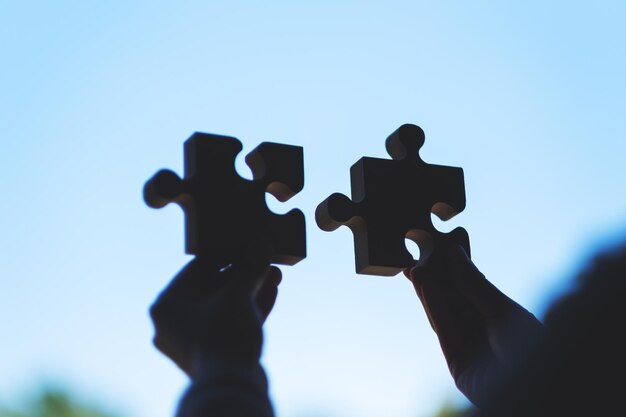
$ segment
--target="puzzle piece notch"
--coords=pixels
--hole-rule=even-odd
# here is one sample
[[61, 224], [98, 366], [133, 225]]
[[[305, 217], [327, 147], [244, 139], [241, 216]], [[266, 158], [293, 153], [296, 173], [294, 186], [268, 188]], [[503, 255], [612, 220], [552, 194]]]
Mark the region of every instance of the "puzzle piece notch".
[[430, 216], [432, 211], [445, 221], [465, 208], [465, 197], [463, 171], [459, 168], [427, 164], [420, 159], [419, 150], [424, 142], [424, 132], [416, 125], [403, 125], [387, 138], [386, 146], [392, 160], [364, 157], [351, 166], [351, 183], [352, 199], [338, 193], [333, 194], [319, 205], [316, 211], [316, 221], [321, 230], [332, 231], [345, 224], [352, 230], [354, 236], [356, 273], [387, 276], [394, 275], [413, 264], [413, 259], [404, 242], [405, 237], [414, 241], [420, 246], [421, 260], [436, 255], [435, 248], [454, 242], [462, 245], [469, 254], [469, 237], [464, 229], [458, 228], [449, 233], [442, 233], [435, 229]]
[[235, 259], [241, 251], [257, 248], [271, 253], [270, 262], [280, 264], [293, 265], [306, 256], [305, 226], [304, 214], [295, 208], [282, 216], [270, 211], [265, 201], [265, 193], [270, 192], [281, 201], [286, 201], [303, 189], [304, 184], [303, 153], [302, 147], [265, 142], [261, 144], [248, 155], [246, 160], [253, 173], [253, 181], [240, 177], [235, 170], [235, 160], [242, 147], [241, 142], [232, 137], [199, 133], [195, 133], [184, 144], [185, 166], [183, 180], [170, 170], [160, 170], [144, 186], [144, 199], [150, 207], [159, 208], [173, 202], [181, 206], [185, 214], [186, 253], [224, 259]]

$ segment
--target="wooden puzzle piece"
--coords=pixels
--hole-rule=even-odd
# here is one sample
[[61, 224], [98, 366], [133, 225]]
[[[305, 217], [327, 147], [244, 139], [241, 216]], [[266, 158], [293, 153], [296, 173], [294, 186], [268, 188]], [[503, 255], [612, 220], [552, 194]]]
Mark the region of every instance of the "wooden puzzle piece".
[[239, 177], [235, 169], [235, 158], [242, 149], [242, 144], [237, 138], [195, 132], [184, 144], [184, 179], [169, 170], [160, 170], [144, 186], [144, 199], [148, 206], [159, 209], [171, 202], [179, 204], [185, 213], [186, 253], [233, 261], [241, 250], [259, 248], [271, 252], [270, 263], [293, 265], [306, 257], [305, 224], [304, 214], [295, 208], [282, 216], [269, 211], [265, 199], [265, 193], [269, 192], [283, 203], [302, 190], [304, 184], [303, 147], [266, 142], [262, 143], [245, 157], [246, 162], [253, 172], [253, 181]]
[[469, 255], [469, 237], [464, 228], [457, 228], [449, 233], [441, 233], [434, 228], [431, 218], [431, 212], [443, 220], [448, 220], [465, 208], [464, 176], [461, 168], [428, 164], [421, 160], [419, 153], [425, 139], [423, 130], [416, 125], [404, 124], [386, 139], [386, 149], [393, 160], [366, 157], [362, 158], [351, 167], [351, 186], [352, 200], [342, 194], [334, 193], [316, 208], [316, 221], [321, 230], [332, 231], [345, 224], [353, 231], [355, 249], [356, 271], [360, 274], [389, 276], [394, 275], [413, 264], [413, 258], [406, 248], [405, 238], [412, 240], [420, 247], [420, 260], [428, 258], [437, 247], [454, 242], [461, 244]]

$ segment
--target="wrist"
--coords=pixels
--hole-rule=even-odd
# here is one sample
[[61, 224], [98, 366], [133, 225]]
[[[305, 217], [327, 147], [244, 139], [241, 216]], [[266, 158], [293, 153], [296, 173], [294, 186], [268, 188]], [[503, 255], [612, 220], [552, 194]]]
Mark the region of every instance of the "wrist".
[[196, 355], [192, 361], [189, 374], [190, 378], [194, 381], [199, 381], [221, 377], [225, 375], [253, 375], [263, 371], [261, 366], [258, 360], [246, 359], [237, 356], [223, 355], [218, 356], [216, 355]]
[[190, 375], [192, 382], [192, 386], [199, 387], [203, 387], [212, 386], [227, 390], [231, 388], [248, 392], [255, 392], [259, 395], [267, 395], [268, 383], [266, 375], [261, 365], [258, 361], [252, 362], [243, 361], [228, 357], [224, 358], [198, 358], [193, 364]]

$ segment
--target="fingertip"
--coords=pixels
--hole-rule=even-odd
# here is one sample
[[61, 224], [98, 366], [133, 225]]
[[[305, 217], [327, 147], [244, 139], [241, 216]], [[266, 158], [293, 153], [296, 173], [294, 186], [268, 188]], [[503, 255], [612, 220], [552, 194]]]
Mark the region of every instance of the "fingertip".
[[465, 274], [480, 275], [482, 276], [482, 274], [475, 265], [468, 255], [464, 248], [460, 245], [455, 245], [451, 247], [447, 254], [447, 260], [452, 269]]
[[463, 247], [459, 244], [448, 245], [447, 256], [449, 262], [465, 262], [469, 260], [466, 252]]
[[411, 280], [411, 273], [412, 269], [418, 265], [419, 265], [419, 262], [416, 260], [412, 260], [411, 265], [402, 271], [405, 277]]
[[162, 352], [163, 352], [162, 344], [161, 339], [156, 333], [152, 338], [152, 343], [155, 348]]
[[414, 285], [418, 285], [432, 275], [431, 270], [426, 263], [418, 263], [409, 269], [407, 269], [408, 273], [407, 277]]
[[278, 294], [278, 286], [281, 282], [282, 276], [280, 269], [275, 266], [270, 266], [256, 295], [257, 305], [258, 305], [262, 320], [265, 321], [272, 310]]
[[411, 271], [412, 267], [411, 267], [403, 270], [403, 274], [407, 279], [411, 280]]
[[282, 271], [277, 267], [273, 265], [268, 268], [267, 277], [267, 281], [269, 281], [272, 285], [277, 287], [282, 281]]

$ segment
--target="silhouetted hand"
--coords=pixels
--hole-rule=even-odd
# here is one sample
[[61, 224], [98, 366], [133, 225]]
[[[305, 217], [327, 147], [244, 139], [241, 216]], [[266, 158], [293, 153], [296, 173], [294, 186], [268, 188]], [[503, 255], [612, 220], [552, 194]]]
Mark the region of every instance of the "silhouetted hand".
[[261, 261], [243, 261], [229, 265], [223, 268], [207, 260], [196, 258], [186, 265], [159, 296], [149, 311], [155, 327], [154, 345], [194, 380], [217, 368], [230, 365], [238, 367], [253, 367], [258, 365], [262, 344], [262, 325], [273, 307], [281, 277], [280, 270]]
[[475, 266], [460, 246], [451, 245], [447, 248], [442, 247], [436, 259], [432, 258], [404, 272], [412, 282], [425, 310], [431, 325], [437, 335], [450, 371], [458, 388], [477, 406], [485, 405], [495, 388], [513, 375], [542, 337], [543, 325], [530, 313], [493, 286]]

